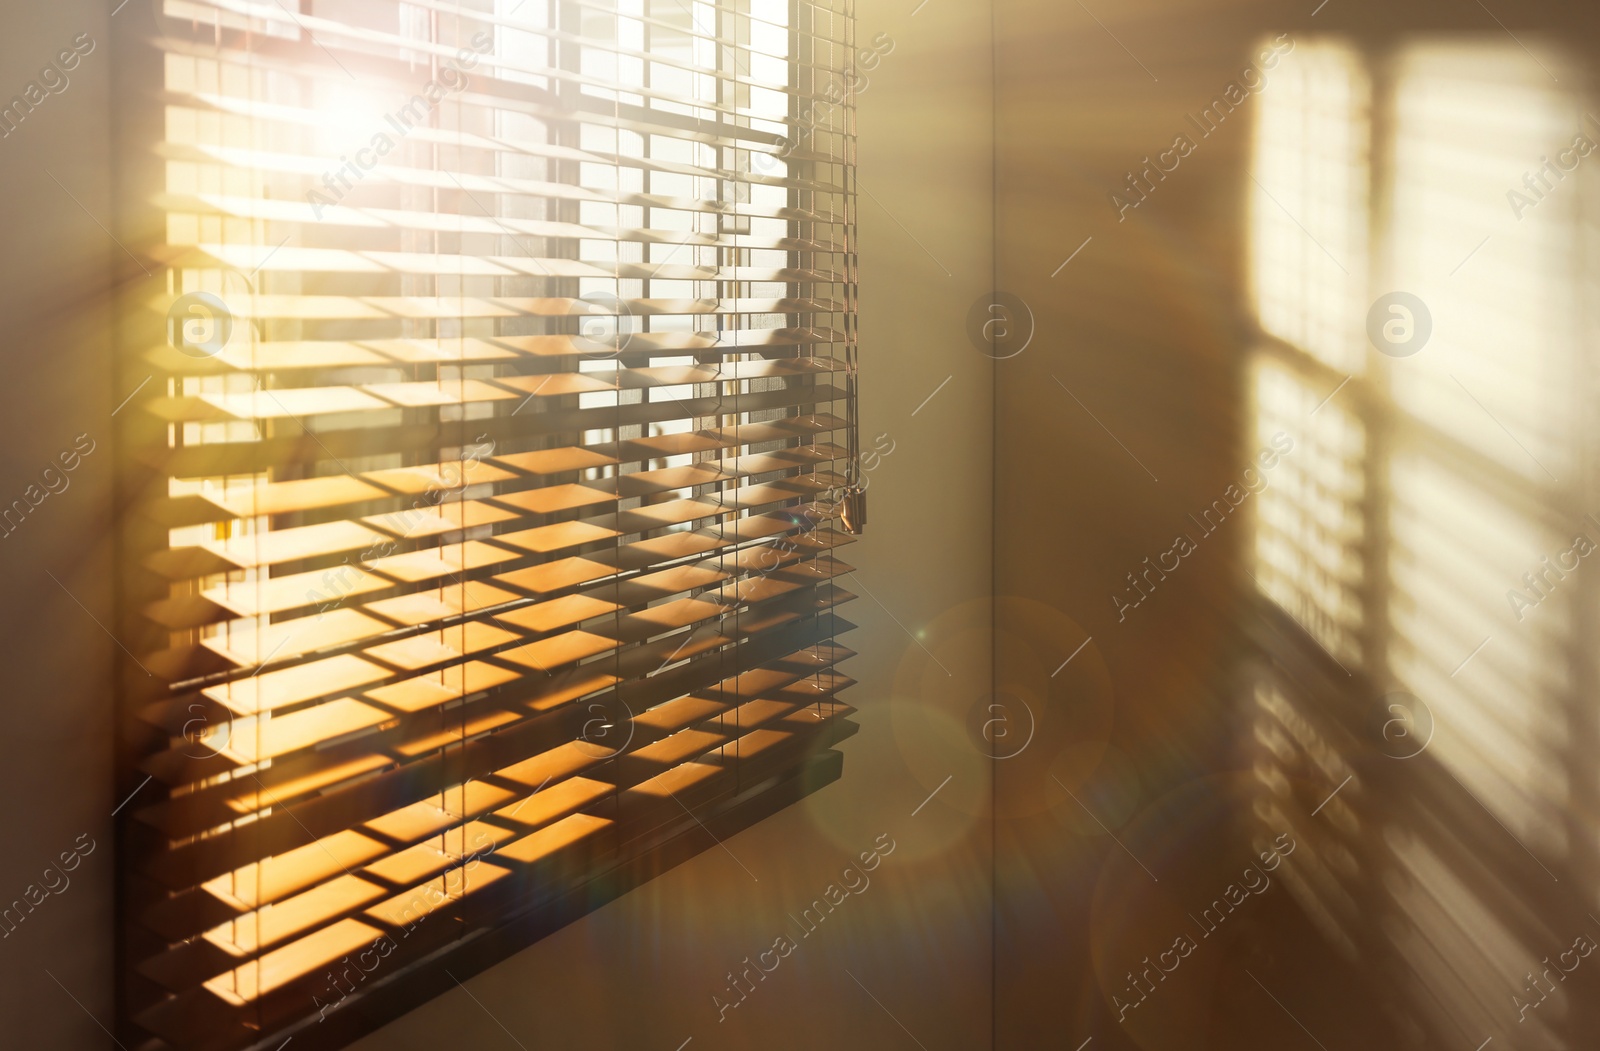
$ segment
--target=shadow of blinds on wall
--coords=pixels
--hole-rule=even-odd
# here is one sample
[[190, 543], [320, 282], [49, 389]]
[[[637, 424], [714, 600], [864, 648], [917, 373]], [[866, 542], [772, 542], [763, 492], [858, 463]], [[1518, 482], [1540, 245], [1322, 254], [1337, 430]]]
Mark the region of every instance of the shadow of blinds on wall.
[[515, 923], [546, 931], [679, 855], [712, 845], [701, 821], [754, 819], [839, 774], [835, 743], [855, 730], [841, 701], [844, 618], [836, 508], [847, 477], [855, 323], [853, 115], [834, 87], [854, 60], [850, 0], [479, 0], [472, 2], [157, 0], [164, 138], [159, 144], [166, 290], [141, 304], [152, 327], [167, 318], [166, 344], [136, 348], [154, 377], [135, 400], [151, 487], [137, 514], [157, 524], [138, 559], [147, 639], [137, 656], [159, 685], [130, 697], [142, 757], [127, 786], [154, 779], [124, 812], [122, 1029], [178, 1049], [318, 1044], [320, 1018]]
[[1585, 345], [1594, 172], [1579, 162], [1596, 148], [1580, 69], [1547, 41], [1521, 43], [1492, 34], [1416, 39], [1384, 56], [1332, 38], [1302, 41], [1262, 100], [1252, 174], [1263, 189], [1252, 205], [1254, 305], [1263, 331], [1251, 366], [1257, 443], [1283, 431], [1297, 440], [1259, 504], [1252, 573], [1262, 600], [1262, 656], [1249, 695], [1261, 836], [1288, 828], [1306, 852], [1284, 880], [1328, 941], [1368, 974], [1405, 1046], [1580, 1046], [1595, 1025], [1593, 998], [1553, 989], [1546, 1008], [1528, 965], [1594, 922], [1584, 888], [1593, 883], [1594, 583], [1579, 567], [1597, 545], [1596, 492], [1584, 468], [1596, 462], [1591, 355]]

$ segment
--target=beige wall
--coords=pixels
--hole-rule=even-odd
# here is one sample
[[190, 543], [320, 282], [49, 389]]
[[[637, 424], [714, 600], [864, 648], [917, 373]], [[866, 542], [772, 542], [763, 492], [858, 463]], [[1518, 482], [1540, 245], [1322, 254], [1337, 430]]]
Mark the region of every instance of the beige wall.
[[[1238, 168], [1249, 130], [1243, 120], [1209, 139], [1124, 222], [1108, 199], [1132, 165], [1171, 145], [1186, 112], [1232, 77], [1253, 33], [1238, 18], [1171, 3], [1089, 3], [1105, 28], [1076, 3], [1006, 0], [999, 5], [998, 284], [1032, 305], [1039, 333], [1027, 352], [1000, 364], [996, 379], [996, 591], [1041, 603], [1075, 626], [1070, 646], [1094, 639], [1050, 684], [1043, 703], [1071, 723], [1070, 744], [1046, 767], [1002, 771], [1002, 801], [1042, 800], [1045, 807], [1003, 825], [998, 843], [997, 1047], [1075, 1046], [1095, 1035], [1097, 1047], [1132, 1046], [1133, 1035], [1105, 1010], [1099, 973], [1142, 969], [1141, 956], [1171, 946], [1164, 906], [1206, 894], [1230, 841], [1228, 805], [1204, 777], [1222, 773], [1229, 702], [1211, 690], [1226, 659], [1226, 634], [1235, 615], [1229, 589], [1237, 536], [1219, 535], [1121, 624], [1110, 599], [1144, 558], [1168, 549], [1188, 510], [1204, 506], [1227, 486], [1237, 440]], [[1168, 1031], [1139, 1034], [1154, 1047], [1203, 1047], [1215, 961], [1197, 953], [1187, 985], [1165, 990]], [[1046, 772], [1079, 795], [1092, 818]]]
[[0, 853], [0, 901], [9, 906], [86, 832], [96, 846], [69, 874], [70, 884], [46, 899], [0, 945], [0, 1040], [53, 1049], [101, 1047], [105, 1039], [89, 1012], [109, 1024], [111, 1008], [111, 896], [113, 860], [109, 817], [117, 802], [111, 781], [112, 675], [133, 667], [95, 623], [112, 624], [112, 590], [108, 581], [112, 495], [111, 413], [123, 393], [113, 392], [107, 306], [111, 280], [145, 276], [97, 224], [112, 227], [110, 152], [110, 5], [16, 5], [0, 38], [0, 99], [17, 93], [82, 32], [96, 41], [61, 94], [51, 95], [0, 144], [0, 232], [0, 312], [8, 332], [0, 366], [6, 440], [0, 452], [0, 502], [9, 505], [82, 433], [97, 443], [59, 494], [47, 496], [14, 533], [0, 540], [0, 628], [5, 727], [0, 743], [0, 823], [7, 846]]

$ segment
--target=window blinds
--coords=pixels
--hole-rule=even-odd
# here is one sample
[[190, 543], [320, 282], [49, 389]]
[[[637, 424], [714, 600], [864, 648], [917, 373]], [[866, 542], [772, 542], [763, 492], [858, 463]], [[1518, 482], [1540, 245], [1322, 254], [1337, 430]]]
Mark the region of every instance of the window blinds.
[[127, 578], [140, 674], [129, 691], [136, 742], [127, 788], [151, 778], [120, 817], [125, 862], [123, 1028], [180, 1049], [275, 1046], [292, 1033], [310, 1047], [356, 999], [529, 914], [559, 909], [669, 843], [711, 846], [701, 823], [839, 767], [830, 746], [852, 732], [842, 670], [841, 510], [852, 481], [855, 298], [853, 144], [850, 103], [836, 90], [854, 60], [850, 0], [413, 0], [155, 0], [161, 132], [150, 201], [162, 213], [160, 293], [139, 299], [135, 372], [151, 377], [123, 414], [142, 474]]

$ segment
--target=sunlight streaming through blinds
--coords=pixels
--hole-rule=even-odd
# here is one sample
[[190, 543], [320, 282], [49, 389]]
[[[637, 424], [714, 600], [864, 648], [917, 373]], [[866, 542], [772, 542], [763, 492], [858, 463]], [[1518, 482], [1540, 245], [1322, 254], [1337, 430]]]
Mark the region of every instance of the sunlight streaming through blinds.
[[138, 774], [156, 782], [126, 813], [137, 881], [128, 901], [129, 1015], [175, 1049], [271, 1045], [420, 962], [558, 901], [722, 813], [838, 761], [830, 746], [850, 733], [842, 645], [839, 496], [851, 479], [855, 275], [852, 111], [833, 88], [855, 59], [848, 0], [481, 0], [474, 2], [166, 0], [160, 11], [165, 237], [166, 292], [143, 307], [169, 319], [166, 344], [142, 354], [155, 376], [140, 399], [152, 475], [139, 512], [160, 526], [143, 549], [150, 645], [138, 656], [159, 683], [135, 705], [146, 736]]

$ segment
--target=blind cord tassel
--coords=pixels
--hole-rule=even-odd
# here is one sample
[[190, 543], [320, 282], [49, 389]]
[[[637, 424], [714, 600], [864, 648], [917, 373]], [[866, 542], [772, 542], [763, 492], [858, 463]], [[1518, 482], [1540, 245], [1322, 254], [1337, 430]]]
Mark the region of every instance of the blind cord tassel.
[[847, 348], [846, 386], [847, 390], [846, 419], [846, 435], [848, 454], [848, 478], [842, 496], [840, 511], [843, 527], [851, 535], [864, 535], [867, 519], [866, 485], [863, 480], [860, 463], [858, 373], [855, 348], [853, 344]]

